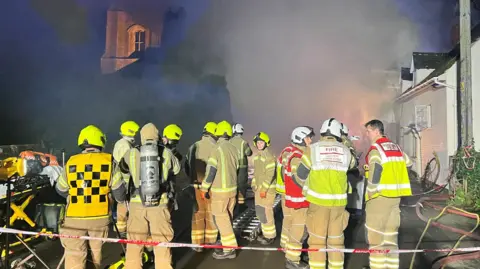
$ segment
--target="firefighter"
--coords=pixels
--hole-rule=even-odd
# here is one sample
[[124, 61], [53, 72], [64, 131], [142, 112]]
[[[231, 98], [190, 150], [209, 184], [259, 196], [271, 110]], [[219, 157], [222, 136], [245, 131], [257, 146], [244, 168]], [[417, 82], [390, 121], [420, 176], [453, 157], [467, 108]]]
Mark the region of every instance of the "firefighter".
[[[173, 238], [173, 231], [171, 223], [171, 218], [169, 206], [169, 199], [167, 195], [169, 174], [178, 174], [180, 170], [180, 165], [177, 159], [170, 150], [159, 143], [159, 133], [154, 124], [148, 123], [140, 129], [141, 146], [129, 150], [124, 156], [115, 170], [114, 179], [118, 177], [122, 177], [122, 173], [128, 173], [131, 177], [133, 181], [129, 204], [130, 208], [127, 226], [127, 237], [131, 240], [146, 240], [150, 232], [152, 240], [162, 242], [170, 242]], [[126, 257], [125, 268], [134, 269], [138, 269], [142, 268], [142, 252], [143, 246], [128, 243]], [[170, 248], [154, 246], [155, 268], [161, 268], [172, 269]]]
[[240, 212], [244, 210], [245, 201], [246, 193], [248, 185], [248, 157], [252, 156], [252, 151], [247, 141], [243, 137], [244, 129], [243, 125], [237, 123], [232, 126], [233, 136], [230, 141], [237, 148], [239, 156], [239, 168], [237, 172], [238, 183], [238, 187], [237, 206]]
[[[312, 127], [302, 126], [294, 129], [291, 135], [291, 144], [283, 150], [284, 156], [282, 163], [283, 169], [282, 177], [285, 184], [285, 205], [290, 215], [290, 222], [288, 230], [289, 237], [286, 246], [289, 249], [301, 249], [304, 239], [307, 212], [309, 204], [302, 192], [304, 182], [296, 175], [297, 169], [301, 161], [302, 156], [306, 149], [311, 144], [314, 134]], [[308, 268], [308, 264], [301, 261], [301, 251], [286, 250], [286, 268]]]
[[[371, 141], [372, 145], [367, 153], [365, 161], [369, 168], [366, 198], [366, 221], [365, 225], [367, 232], [367, 237], [370, 249], [381, 250], [394, 250], [398, 249], [398, 231], [400, 224], [400, 210], [399, 205], [402, 196], [411, 196], [412, 194], [407, 167], [411, 167], [412, 163], [408, 156], [404, 154], [400, 147], [384, 135], [384, 126], [382, 122], [378, 120], [371, 120], [365, 124], [366, 134]], [[371, 252], [369, 262], [371, 269], [382, 268], [399, 268], [399, 253], [382, 254], [372, 253]]]
[[[285, 248], [289, 238], [290, 234], [289, 230], [291, 225], [291, 217], [290, 208], [285, 206], [285, 190], [284, 177], [286, 161], [288, 160], [288, 157], [293, 149], [293, 144], [283, 149], [278, 158], [277, 163], [277, 171], [276, 190], [277, 194], [281, 195], [281, 204], [283, 217], [282, 226], [281, 240], [280, 245], [283, 248]], [[291, 138], [292, 143], [296, 143], [293, 141], [299, 141], [297, 137], [298, 133], [294, 130], [292, 133]], [[314, 136], [313, 128], [306, 126], [304, 127], [309, 128], [310, 136]]]
[[[192, 225], [191, 238], [193, 244], [213, 244], [217, 241], [218, 231], [213, 218], [210, 200], [202, 198], [201, 185], [205, 177], [206, 167], [209, 157], [216, 148], [216, 139], [215, 132], [217, 124], [214, 122], [209, 122], [204, 126], [202, 138], [190, 147], [186, 156], [185, 170], [190, 179], [194, 189], [195, 205], [192, 220]], [[198, 252], [202, 252], [204, 248], [193, 248], [194, 251]]]
[[[347, 203], [347, 194], [349, 187], [347, 176], [347, 170], [355, 166], [355, 161], [348, 148], [342, 144], [341, 135], [341, 123], [332, 118], [325, 121], [320, 130], [321, 140], [312, 144], [307, 148], [302, 157], [302, 161], [297, 171], [297, 176], [304, 181], [303, 194], [310, 205], [307, 214], [306, 224], [309, 235], [308, 243], [310, 248], [321, 249], [327, 248], [344, 249], [344, 237], [343, 232], [347, 226], [349, 218], [349, 213], [345, 210]], [[309, 263], [310, 268], [315, 269], [326, 268], [326, 252], [310, 252]], [[328, 252], [328, 269], [343, 269], [344, 259], [344, 254], [341, 252]]]
[[[107, 196], [111, 191], [116, 201], [120, 203], [125, 202], [125, 195], [126, 189], [121, 177], [112, 179], [112, 154], [102, 152], [105, 146], [106, 138], [102, 131], [94, 125], [90, 125], [82, 129], [78, 137], [78, 145], [83, 151], [79, 154], [74, 155], [66, 162], [66, 169], [57, 181], [56, 189], [59, 194], [67, 199], [66, 216], [60, 230], [61, 234], [76, 236], [89, 236], [103, 238], [108, 236], [108, 227], [110, 220], [110, 201]], [[104, 242], [96, 240], [88, 241], [70, 238], [62, 238], [61, 242], [65, 249], [65, 268], [80, 269], [86, 268], [87, 252], [87, 242], [90, 247], [95, 268], [101, 268], [102, 254], [101, 249]]]
[[[181, 166], [183, 162], [183, 157], [178, 151], [177, 146], [183, 134], [182, 129], [178, 125], [174, 124], [170, 124], [164, 128], [162, 137], [162, 141], [165, 147], [171, 151], [177, 159]], [[176, 191], [175, 193], [177, 181], [187, 181], [186, 179], [187, 177], [182, 168], [180, 172], [177, 176], [170, 174], [168, 179], [169, 185], [168, 195], [171, 202], [170, 204], [174, 210], [178, 210], [177, 198], [176, 197]]]
[[274, 182], [276, 178], [275, 167], [276, 169], [276, 158], [270, 151], [268, 148], [270, 145], [270, 138], [265, 132], [259, 132], [253, 139], [255, 147], [259, 150], [254, 159], [254, 176], [251, 185], [255, 195], [255, 210], [258, 218], [261, 224], [262, 233], [257, 240], [263, 245], [269, 245], [273, 243], [276, 237], [276, 230], [273, 212], [273, 206], [275, 199], [276, 193], [275, 189], [276, 185]]
[[[115, 168], [127, 151], [134, 147], [135, 143], [135, 136], [139, 129], [139, 125], [133, 121], [125, 121], [120, 127], [120, 135], [123, 137], [115, 143], [113, 151], [114, 164], [114, 168]], [[117, 227], [122, 237], [126, 238], [127, 214], [127, 203], [117, 203], [116, 208], [116, 215], [117, 213], [116, 222]], [[128, 187], [129, 177], [124, 175], [123, 179]]]
[[[217, 124], [215, 135], [219, 139], [214, 150], [208, 159], [206, 171], [206, 177], [201, 184], [202, 198], [207, 199], [211, 199], [211, 208], [217, 228], [219, 231], [222, 245], [235, 247], [238, 246], [236, 238], [232, 226], [233, 210], [235, 206], [237, 191], [237, 172], [239, 164], [237, 150], [229, 140], [232, 135], [232, 126], [226, 121], [222, 121]], [[236, 251], [233, 249], [216, 249], [213, 254], [213, 258], [218, 259], [234, 259], [236, 256]]]

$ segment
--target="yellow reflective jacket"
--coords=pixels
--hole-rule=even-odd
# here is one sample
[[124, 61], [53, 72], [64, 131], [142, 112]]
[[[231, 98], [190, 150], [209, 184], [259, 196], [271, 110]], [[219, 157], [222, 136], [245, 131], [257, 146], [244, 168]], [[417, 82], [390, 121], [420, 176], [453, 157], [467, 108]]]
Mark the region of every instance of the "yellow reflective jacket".
[[264, 190], [270, 193], [275, 193], [276, 186], [275, 182], [276, 176], [276, 161], [275, 157], [268, 148], [258, 152], [254, 159], [254, 176], [252, 180], [252, 188], [256, 189], [260, 191]]
[[354, 166], [355, 162], [348, 148], [341, 143], [336, 141], [333, 137], [323, 137], [320, 141], [310, 145], [304, 153], [302, 157], [301, 165], [305, 166], [310, 171], [303, 188], [303, 194], [310, 203], [321, 206], [346, 206], [347, 202], [347, 194], [349, 187], [346, 171]]

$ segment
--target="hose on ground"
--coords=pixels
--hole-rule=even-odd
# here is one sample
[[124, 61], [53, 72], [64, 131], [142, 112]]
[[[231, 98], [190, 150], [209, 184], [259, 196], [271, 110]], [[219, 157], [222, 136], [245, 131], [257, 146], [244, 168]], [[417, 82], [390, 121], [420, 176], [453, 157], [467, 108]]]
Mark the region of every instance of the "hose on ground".
[[[434, 266], [441, 266], [437, 268], [444, 268], [444, 266], [450, 262], [459, 260], [468, 259], [471, 255], [474, 259], [476, 256], [471, 253], [464, 254], [451, 256], [454, 251], [465, 237], [470, 237], [480, 241], [480, 236], [472, 233], [480, 226], [480, 215], [473, 213], [457, 208], [449, 206], [443, 207], [440, 213], [435, 217], [427, 219], [420, 211], [420, 207], [423, 207], [422, 203], [429, 206], [433, 206], [433, 208], [438, 209], [442, 207], [435, 205], [431, 203], [426, 202], [427, 200], [436, 201], [444, 201], [448, 199], [448, 196], [444, 195], [436, 197], [426, 197], [422, 198], [417, 202], [416, 209], [417, 216], [422, 220], [427, 223], [416, 246], [415, 250], [418, 249], [422, 241], [430, 226], [434, 226], [457, 233], [462, 234], [462, 235], [457, 241], [450, 252], [444, 257], [437, 261]], [[445, 225], [438, 222], [438, 219], [442, 217], [445, 213], [449, 213], [463, 216], [469, 218], [476, 219], [476, 223], [475, 227], [468, 232], [463, 230]], [[415, 261], [416, 253], [414, 253], [411, 260], [409, 269], [412, 269]]]

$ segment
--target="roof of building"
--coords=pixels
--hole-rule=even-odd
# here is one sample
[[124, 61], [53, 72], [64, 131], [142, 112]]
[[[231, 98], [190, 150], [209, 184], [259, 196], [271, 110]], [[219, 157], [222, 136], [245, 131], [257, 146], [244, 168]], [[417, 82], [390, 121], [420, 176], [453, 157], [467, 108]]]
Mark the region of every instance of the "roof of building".
[[[439, 64], [435, 70], [430, 73], [424, 80], [417, 84], [421, 84], [425, 82], [434, 77], [437, 77], [446, 72], [450, 67], [454, 65], [459, 58], [460, 56], [460, 43], [458, 42], [447, 54], [448, 56]], [[479, 40], [480, 38], [480, 23], [473, 27], [473, 28], [471, 32], [471, 40], [472, 44]]]
[[416, 69], [435, 69], [442, 65], [442, 63], [446, 60], [444, 59], [448, 59], [448, 53], [441, 53], [419, 52], [413, 52], [412, 59], [413, 57], [413, 67]]
[[406, 67], [402, 67], [401, 70], [401, 80], [412, 81], [413, 81], [413, 75], [410, 71], [410, 68]]

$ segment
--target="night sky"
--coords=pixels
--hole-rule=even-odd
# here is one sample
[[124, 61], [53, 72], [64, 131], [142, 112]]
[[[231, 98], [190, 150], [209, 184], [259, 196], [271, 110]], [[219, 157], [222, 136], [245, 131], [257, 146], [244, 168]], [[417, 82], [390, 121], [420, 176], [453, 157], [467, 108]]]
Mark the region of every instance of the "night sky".
[[[0, 78], [1, 99], [0, 112], [2, 116], [0, 120], [0, 145], [15, 143], [35, 143], [50, 129], [57, 133], [63, 131], [69, 117], [77, 112], [69, 110], [69, 105], [63, 103], [62, 98], [58, 97], [58, 91], [64, 91], [65, 81], [76, 86], [99, 75], [100, 58], [104, 51], [106, 10], [110, 4], [105, 0], [16, 0], [4, 2], [0, 11], [2, 19], [2, 34], [0, 38], [1, 53]], [[442, 52], [450, 49], [450, 28], [455, 18], [455, 0], [395, 0], [401, 13], [412, 20], [419, 27], [421, 34], [421, 42], [416, 51]], [[174, 4], [185, 6], [188, 11], [186, 27], [194, 26], [208, 7], [209, 0], [177, 0]], [[86, 94], [93, 94], [90, 102], [96, 102], [95, 94], [88, 89], [74, 89], [84, 90]], [[70, 143], [76, 143], [71, 139], [77, 134], [68, 134]], [[171, 39], [181, 43], [182, 37]], [[166, 29], [171, 33], [175, 33], [177, 29]], [[80, 118], [77, 114], [74, 118]]]

